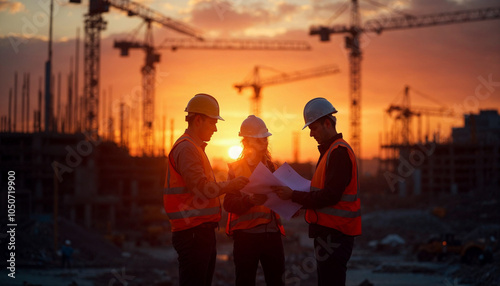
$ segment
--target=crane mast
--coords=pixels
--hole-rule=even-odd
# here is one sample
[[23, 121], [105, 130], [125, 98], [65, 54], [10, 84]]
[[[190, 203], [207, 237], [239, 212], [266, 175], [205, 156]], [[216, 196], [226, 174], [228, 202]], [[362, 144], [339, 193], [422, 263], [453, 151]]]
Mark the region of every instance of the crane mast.
[[88, 136], [94, 139], [98, 137], [98, 123], [97, 118], [100, 83], [99, 77], [100, 65], [100, 32], [106, 28], [106, 23], [103, 19], [100, 13], [90, 13], [85, 16], [85, 21], [84, 52], [84, 107], [83, 105], [84, 115], [83, 121], [84, 129], [88, 134]]
[[[350, 119], [351, 135], [350, 143], [356, 153], [357, 158], [361, 158], [361, 81], [361, 66], [362, 54], [360, 46], [360, 35], [361, 37], [360, 22], [358, 0], [353, 0], [351, 10], [351, 22], [350, 33], [345, 37], [346, 47], [350, 51], [349, 55], [350, 71], [350, 86], [349, 97], [351, 105]], [[358, 165], [361, 170], [361, 160], [359, 160]]]
[[[416, 141], [420, 142], [422, 137], [421, 132], [420, 122], [419, 122], [416, 139], [415, 141], [411, 126], [412, 120], [415, 116], [420, 119], [422, 115], [440, 117], [451, 117], [455, 116], [454, 110], [444, 107], [436, 107], [414, 106], [411, 105], [410, 96], [410, 88], [407, 84], [404, 89], [403, 99], [401, 104], [392, 104], [385, 110], [390, 117], [395, 114], [394, 118], [396, 123], [398, 120], [401, 124], [401, 129], [394, 132], [394, 138], [391, 139], [391, 145], [399, 144], [402, 146], [408, 146], [417, 142]], [[402, 138], [400, 140], [396, 138]]]
[[350, 51], [349, 55], [350, 75], [349, 96], [351, 103], [351, 114], [350, 118], [351, 134], [351, 143], [358, 158], [361, 158], [361, 68], [362, 52], [360, 46], [360, 37], [363, 32], [373, 32], [380, 33], [385, 30], [407, 29], [411, 28], [426, 27], [441, 25], [498, 19], [500, 18], [500, 7], [477, 9], [417, 16], [411, 16], [407, 15], [403, 16], [367, 21], [363, 27], [361, 27], [360, 20], [358, 0], [351, 0], [351, 22], [350, 27], [343, 25], [336, 25], [331, 27], [321, 26], [314, 26], [310, 28], [310, 35], [318, 35], [323, 42], [330, 41], [330, 34], [348, 34], [345, 38], [346, 42], [346, 48]]
[[[102, 13], [109, 12], [110, 6], [126, 12], [128, 16], [137, 16], [142, 18], [147, 22], [149, 27], [151, 23], [157, 23], [165, 27], [198, 39], [202, 39], [201, 35], [197, 30], [170, 18], [141, 4], [126, 0], [90, 0], [88, 13], [85, 16], [84, 63], [84, 129], [88, 136], [94, 138], [98, 138], [98, 108], [100, 84], [100, 34], [102, 30], [105, 30], [107, 22], [102, 19]], [[155, 95], [149, 91], [146, 91], [147, 98], [146, 102], [147, 108], [144, 112], [149, 112], [154, 109], [154, 100], [150, 97]], [[152, 120], [148, 120], [155, 114], [146, 114], [144, 125], [152, 130]], [[144, 69], [149, 81], [152, 73], [154, 79], [154, 71]], [[81, 0], [69, 0], [73, 3], [81, 3]], [[153, 132], [147, 131], [148, 134]]]
[[154, 46], [153, 35], [151, 27], [151, 21], [147, 21], [147, 29], [144, 43], [145, 43], [144, 49], [146, 53], [145, 58], [145, 64], [141, 69], [143, 84], [142, 82], [143, 98], [143, 124], [142, 128], [143, 140], [143, 153], [149, 156], [153, 156], [154, 140], [154, 130], [153, 126], [154, 120], [155, 84], [156, 72], [155, 63], [160, 62], [160, 55], [154, 51]]

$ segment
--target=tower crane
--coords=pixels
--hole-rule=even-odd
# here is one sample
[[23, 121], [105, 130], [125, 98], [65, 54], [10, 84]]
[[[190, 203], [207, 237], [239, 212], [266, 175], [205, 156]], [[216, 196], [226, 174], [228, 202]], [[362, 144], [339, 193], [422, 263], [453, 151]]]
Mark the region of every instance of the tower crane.
[[256, 116], [260, 116], [260, 108], [261, 92], [263, 87], [273, 85], [296, 81], [311, 78], [323, 76], [331, 74], [338, 73], [340, 69], [335, 65], [327, 65], [309, 69], [285, 73], [265, 78], [261, 78], [259, 71], [262, 69], [271, 69], [263, 66], [255, 66], [249, 78], [242, 82], [234, 85], [240, 94], [244, 88], [252, 88], [254, 93], [252, 98], [253, 104], [251, 112]]
[[[164, 15], [141, 4], [127, 0], [89, 0], [89, 9], [85, 17], [84, 66], [84, 81], [85, 119], [84, 129], [93, 137], [98, 137], [98, 105], [100, 77], [100, 32], [106, 28], [107, 23], [103, 18], [101, 14], [109, 12], [110, 6], [126, 12], [128, 16], [138, 16], [145, 20], [150, 28], [152, 23], [157, 23], [164, 27], [168, 28], [191, 37], [202, 39], [201, 33], [185, 24], [174, 20]], [[154, 108], [154, 95], [148, 90], [144, 92], [144, 111], [146, 115], [144, 120], [146, 137], [152, 137], [152, 119], [155, 115], [151, 113]], [[146, 75], [145, 80], [149, 81], [154, 78], [154, 70], [146, 70], [142, 73]], [[152, 35], [146, 35], [147, 41], [152, 41]], [[71, 0], [68, 2], [77, 3], [81, 3], [81, 0]]]
[[359, 12], [358, 0], [351, 0], [351, 21], [350, 26], [342, 25], [336, 25], [331, 27], [323, 26], [314, 26], [310, 28], [310, 35], [319, 35], [321, 42], [330, 41], [330, 34], [346, 34], [345, 41], [345, 46], [349, 53], [350, 77], [349, 95], [351, 106], [350, 120], [351, 136], [351, 143], [358, 158], [361, 158], [361, 69], [362, 51], [360, 45], [360, 38], [363, 33], [374, 32], [379, 34], [385, 30], [393, 30], [435, 26], [441, 25], [498, 19], [500, 18], [500, 7], [468, 10], [453, 12], [448, 12], [418, 16], [414, 16], [406, 15], [381, 19], [368, 20], [362, 27]]
[[143, 77], [142, 84], [143, 93], [149, 95], [144, 97], [143, 108], [143, 114], [145, 131], [143, 135], [144, 153], [150, 155], [153, 153], [154, 138], [153, 137], [154, 104], [155, 80], [155, 64], [160, 62], [160, 55], [156, 50], [163, 49], [169, 49], [173, 51], [180, 49], [190, 49], [245, 50], [293, 50], [304, 51], [312, 49], [306, 41], [292, 41], [282, 40], [278, 41], [268, 40], [247, 40], [231, 39], [227, 40], [221, 39], [207, 39], [202, 41], [189, 39], [166, 39], [159, 47], [154, 47], [150, 25], [148, 22], [148, 28], [146, 34], [146, 40], [143, 42], [136, 41], [118, 40], [114, 42], [114, 48], [120, 49], [121, 56], [128, 56], [130, 49], [143, 49], [146, 53], [144, 66], [142, 67], [141, 72]]
[[[396, 126], [398, 121], [401, 122], [401, 129], [396, 128], [393, 133], [394, 136], [387, 147], [402, 146], [406, 147], [417, 142], [411, 138], [413, 138], [411, 126], [412, 118], [416, 117], [420, 119], [423, 115], [427, 116], [442, 117], [451, 117], [455, 116], [454, 111], [443, 106], [437, 107], [411, 106], [409, 93], [410, 87], [406, 85], [404, 91], [403, 99], [401, 105], [392, 104], [387, 108], [386, 113], [392, 117], [394, 113], [395, 124]], [[418, 125], [418, 131], [417, 138], [420, 143], [421, 141], [421, 124], [419, 120]]]

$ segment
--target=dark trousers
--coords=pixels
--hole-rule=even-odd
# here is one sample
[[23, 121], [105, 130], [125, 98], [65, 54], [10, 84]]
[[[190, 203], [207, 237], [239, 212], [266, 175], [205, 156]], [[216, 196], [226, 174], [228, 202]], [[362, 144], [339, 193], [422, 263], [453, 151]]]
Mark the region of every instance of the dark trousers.
[[179, 270], [179, 285], [184, 286], [210, 286], [211, 284], [215, 268], [216, 256], [216, 244], [215, 231], [213, 227], [207, 227], [199, 226], [197, 227], [172, 233], [172, 242], [174, 247], [178, 254]]
[[346, 277], [347, 263], [351, 257], [354, 241], [354, 237], [341, 234], [323, 234], [314, 238], [314, 245], [317, 264], [318, 286], [344, 286], [346, 281]]
[[62, 256], [62, 268], [64, 268], [69, 267], [67, 268], [71, 269], [71, 257], [64, 254]]
[[284, 250], [280, 232], [270, 233], [248, 233], [237, 231], [234, 235], [234, 246], [233, 250], [236, 273], [236, 286], [255, 286], [257, 269], [260, 261], [264, 274], [267, 286], [277, 286], [284, 285], [283, 275], [285, 270]]

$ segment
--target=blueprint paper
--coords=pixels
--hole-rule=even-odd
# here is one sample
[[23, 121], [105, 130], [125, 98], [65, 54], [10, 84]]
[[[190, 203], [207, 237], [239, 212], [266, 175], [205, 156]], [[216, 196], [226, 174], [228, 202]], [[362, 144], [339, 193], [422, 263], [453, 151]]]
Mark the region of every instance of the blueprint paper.
[[271, 171], [260, 162], [259, 163], [249, 178], [249, 182], [241, 191], [245, 193], [252, 194], [267, 194], [273, 191], [269, 186], [285, 186], [285, 184], [275, 177]]
[[280, 168], [273, 173], [276, 178], [277, 178], [287, 186], [294, 190], [301, 191], [309, 192], [310, 188], [310, 181], [304, 178], [297, 173], [289, 164], [285, 162]]
[[268, 198], [264, 205], [279, 214], [282, 218], [289, 219], [301, 208], [300, 204], [295, 203], [290, 200], [282, 200], [272, 191], [271, 186], [287, 186], [293, 190], [309, 192], [310, 188], [310, 181], [297, 174], [289, 164], [285, 163], [273, 173], [260, 162], [249, 178], [249, 182], [241, 191], [248, 194], [266, 194]]
[[290, 200], [286, 200], [286, 201], [279, 198], [276, 194], [277, 193], [272, 192], [272, 193], [267, 194], [268, 198], [264, 205], [279, 214], [281, 218], [284, 218], [288, 220], [292, 218], [292, 217], [302, 206], [299, 204], [295, 203]]

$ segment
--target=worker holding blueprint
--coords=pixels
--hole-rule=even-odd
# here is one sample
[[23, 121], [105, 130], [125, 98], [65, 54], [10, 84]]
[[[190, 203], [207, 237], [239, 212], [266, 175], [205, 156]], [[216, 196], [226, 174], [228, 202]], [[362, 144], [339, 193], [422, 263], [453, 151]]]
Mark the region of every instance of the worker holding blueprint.
[[[262, 184], [247, 192], [226, 194], [224, 201], [224, 207], [228, 213], [228, 219], [226, 233], [234, 238], [233, 250], [236, 275], [235, 286], [255, 286], [257, 269], [260, 261], [267, 286], [284, 285], [283, 277], [285, 269], [284, 249], [281, 236], [285, 234], [279, 215], [265, 204], [270, 200], [267, 194], [272, 194], [275, 200], [281, 201], [268, 186], [264, 188]], [[268, 147], [268, 138], [271, 134], [268, 130], [263, 120], [251, 114], [243, 122], [240, 129], [239, 136], [243, 137], [242, 142], [243, 150], [239, 160], [229, 164], [229, 179], [240, 176], [249, 177], [265, 172], [272, 175], [277, 166], [271, 161], [271, 157]]]
[[[272, 188], [278, 196], [285, 201], [296, 203], [307, 209], [305, 218], [309, 225], [309, 236], [314, 239], [314, 246], [317, 263], [318, 285], [345, 285], [347, 265], [351, 255], [355, 236], [361, 235], [361, 223], [358, 176], [355, 154], [349, 144], [342, 138], [342, 134], [336, 132], [336, 118], [332, 115], [338, 112], [327, 99], [321, 98], [315, 98], [308, 102], [304, 109], [305, 128], [309, 127], [311, 136], [318, 142], [320, 155], [316, 170], [311, 181], [311, 192], [301, 192], [294, 188], [277, 184]], [[243, 190], [249, 187], [251, 180]]]

